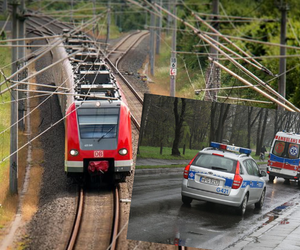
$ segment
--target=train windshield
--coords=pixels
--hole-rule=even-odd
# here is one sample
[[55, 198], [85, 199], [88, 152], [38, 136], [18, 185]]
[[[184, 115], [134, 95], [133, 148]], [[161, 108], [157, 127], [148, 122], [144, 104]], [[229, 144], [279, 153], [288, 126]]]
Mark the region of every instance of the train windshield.
[[105, 138], [108, 139], [108, 138], [112, 139], [117, 137], [118, 127], [119, 112], [119, 108], [79, 108], [77, 111], [79, 126], [80, 135], [81, 139], [98, 139], [98, 141]]

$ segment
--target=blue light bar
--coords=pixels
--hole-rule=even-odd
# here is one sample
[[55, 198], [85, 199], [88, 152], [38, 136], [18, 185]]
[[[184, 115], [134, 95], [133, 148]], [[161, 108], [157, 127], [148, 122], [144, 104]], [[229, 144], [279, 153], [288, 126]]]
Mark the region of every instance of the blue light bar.
[[216, 148], [224, 150], [226, 149], [226, 150], [239, 153], [243, 153], [249, 155], [251, 154], [252, 150], [250, 149], [238, 147], [232, 145], [228, 145], [215, 142], [210, 142], [210, 146], [214, 148]]
[[210, 142], [210, 146], [214, 148], [220, 148], [220, 143], [212, 142]]
[[244, 148], [240, 148], [240, 153], [244, 153], [245, 154], [250, 155], [252, 151], [251, 149]]

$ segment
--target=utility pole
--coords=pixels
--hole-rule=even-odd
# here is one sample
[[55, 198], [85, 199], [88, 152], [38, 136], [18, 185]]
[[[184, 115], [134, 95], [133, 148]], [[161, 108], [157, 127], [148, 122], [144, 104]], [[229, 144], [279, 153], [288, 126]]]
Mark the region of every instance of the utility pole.
[[7, 11], [7, 0], [4, 0], [2, 6], [2, 12], [5, 14]]
[[[207, 69], [206, 74], [206, 89], [213, 88], [219, 88], [220, 86], [220, 69], [212, 62], [211, 62]], [[219, 0], [212, 0], [212, 4], [213, 10], [212, 8], [213, 13], [215, 16], [214, 15], [212, 19], [216, 21], [211, 24], [216, 30], [219, 30], [219, 24], [218, 20], [219, 10]], [[215, 90], [211, 91], [206, 91], [205, 94], [204, 100], [207, 101], [217, 101], [217, 96], [218, 90]], [[213, 60], [218, 60], [218, 52], [215, 48], [211, 46], [210, 49], [210, 55]], [[213, 39], [218, 42], [218, 36], [212, 36]]]
[[[161, 37], [162, 21], [162, 11], [160, 8], [160, 16], [158, 17], [156, 37], [156, 54], [159, 55], [160, 53], [160, 41]], [[158, 1], [160, 6], [162, 6], [162, 0], [156, 0]]]
[[75, 24], [74, 23], [73, 10], [74, 9], [73, 0], [71, 0], [71, 23]]
[[[93, 0], [93, 17], [95, 21], [96, 11], [95, 6], [96, 8], [95, 4], [95, 0]], [[97, 24], [93, 24], [93, 35], [95, 36], [96, 35], [95, 32], [95, 25]]]
[[111, 11], [110, 4], [110, 0], [109, 0], [107, 4], [108, 4], [107, 9], [108, 7], [107, 18], [107, 27], [106, 42], [106, 50], [107, 50], [110, 37], [110, 33], [111, 17]]
[[[171, 63], [170, 72], [170, 96], [175, 97], [176, 91], [176, 81], [177, 67], [176, 48], [176, 44], [177, 26], [177, 19], [173, 18], [173, 23], [172, 42]], [[176, 17], [177, 13], [177, 0], [174, 0], [173, 13]]]
[[[18, 117], [18, 106], [16, 100], [18, 100], [18, 93], [15, 89], [11, 89], [11, 125], [14, 124], [10, 130], [10, 155], [11, 153], [10, 160], [10, 194], [18, 194], [18, 155], [17, 151], [18, 143], [18, 123], [17, 125]], [[18, 39], [17, 14], [17, 1], [14, 1], [11, 3], [12, 7], [12, 39]], [[16, 65], [18, 51], [16, 46], [18, 42], [12, 42], [12, 73], [16, 72], [17, 68], [17, 63]], [[17, 75], [12, 79], [17, 81]]]
[[154, 53], [155, 55], [155, 32], [154, 28], [155, 24], [155, 17], [153, 13], [151, 11], [150, 16], [150, 48], [150, 72], [152, 76], [154, 76], [154, 72], [155, 58]]
[[[288, 5], [282, 1], [281, 0], [281, 4], [279, 8], [281, 12], [281, 27], [280, 44], [283, 45], [283, 46], [280, 47], [280, 53], [281, 59], [280, 57], [279, 74], [278, 93], [284, 97], [286, 96], [286, 56], [285, 58], [286, 53], [286, 49], [284, 45], [286, 45], [286, 26], [287, 16], [287, 12], [289, 9]], [[280, 106], [278, 106], [279, 109], [284, 109]]]
[[[20, 13], [18, 20], [19, 37], [21, 38], [25, 38], [25, 20], [24, 16], [25, 8], [25, 0], [21, 0], [20, 9], [19, 7]], [[23, 97], [24, 99], [25, 95], [22, 91], [18, 93], [18, 98], [22, 100], [18, 100], [18, 119], [20, 120], [24, 115], [25, 107]], [[23, 62], [18, 64], [20, 67], [24, 66], [25, 48], [25, 40], [21, 40], [17, 43], [21, 46], [18, 49], [18, 54], [19, 62]], [[19, 127], [23, 132], [25, 129], [25, 123], [23, 118], [19, 123]], [[27, 72], [23, 71], [18, 75], [18, 81], [20, 81], [26, 77], [24, 74]], [[20, 88], [25, 88], [24, 85], [20, 85]]]
[[[169, 14], [167, 17], [167, 35], [171, 34], [170, 33], [170, 30], [171, 26], [172, 18]], [[169, 0], [167, 3], [167, 9], [170, 13], [171, 11], [171, 0]]]

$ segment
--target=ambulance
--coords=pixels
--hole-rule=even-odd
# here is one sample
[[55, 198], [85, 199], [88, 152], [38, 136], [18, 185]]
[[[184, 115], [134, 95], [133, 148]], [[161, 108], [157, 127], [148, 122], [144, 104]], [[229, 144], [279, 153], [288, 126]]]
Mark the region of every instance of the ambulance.
[[279, 177], [284, 178], [287, 182], [291, 179], [298, 180], [298, 185], [300, 185], [299, 178], [300, 178], [299, 157], [300, 138], [300, 134], [290, 133], [282, 131], [284, 132], [277, 132], [272, 144], [269, 156], [268, 164], [267, 169], [267, 173], [269, 174], [269, 178], [270, 182], [274, 181], [275, 177]]

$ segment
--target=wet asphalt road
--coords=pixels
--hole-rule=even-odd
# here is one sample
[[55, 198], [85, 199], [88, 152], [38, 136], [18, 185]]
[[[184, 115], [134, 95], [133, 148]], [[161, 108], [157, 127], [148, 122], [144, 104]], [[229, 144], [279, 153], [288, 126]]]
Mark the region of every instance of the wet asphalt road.
[[286, 203], [299, 195], [299, 189], [297, 182], [292, 181], [289, 185], [284, 183], [284, 179], [276, 179], [274, 184], [268, 182], [266, 177], [267, 188], [267, 192], [264, 206], [262, 210], [255, 209], [253, 205], [248, 206], [244, 217], [238, 216], [233, 208], [216, 204], [212, 206], [202, 201], [193, 201], [190, 207], [183, 205], [181, 201], [181, 187], [182, 174], [162, 174], [140, 175], [135, 175], [127, 239], [155, 242], [167, 244], [174, 244], [178, 242], [181, 245], [200, 248], [211, 249], [224, 249], [263, 225], [273, 220], [280, 214], [281, 210], [293, 205], [296, 200]]

